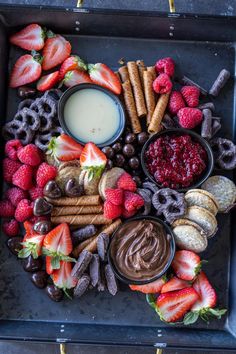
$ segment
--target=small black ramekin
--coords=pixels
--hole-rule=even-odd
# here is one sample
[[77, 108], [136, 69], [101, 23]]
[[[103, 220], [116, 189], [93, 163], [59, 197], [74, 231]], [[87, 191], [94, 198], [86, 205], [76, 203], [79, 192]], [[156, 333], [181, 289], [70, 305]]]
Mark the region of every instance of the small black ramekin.
[[155, 134], [151, 136], [145, 144], [142, 149], [141, 156], [141, 165], [144, 172], [147, 177], [160, 188], [164, 188], [159, 184], [158, 184], [153, 176], [149, 172], [146, 166], [145, 157], [145, 153], [149, 145], [154, 141], [161, 136], [166, 135], [181, 135], [186, 134], [190, 135], [193, 139], [202, 145], [207, 154], [207, 166], [205, 170], [201, 175], [197, 181], [193, 184], [185, 188], [175, 189], [179, 192], [185, 192], [190, 189], [198, 188], [211, 174], [213, 170], [214, 166], [214, 158], [212, 150], [208, 142], [198, 134], [193, 131], [181, 128], [172, 129], [164, 130]]
[[73, 134], [68, 128], [65, 122], [64, 115], [64, 108], [67, 101], [70, 96], [74, 93], [80, 90], [87, 89], [95, 89], [103, 92], [109, 96], [113, 100], [117, 107], [119, 111], [120, 120], [118, 129], [116, 133], [108, 140], [106, 142], [99, 144], [95, 144], [99, 147], [103, 147], [109, 145], [113, 143], [120, 137], [123, 132], [125, 125], [125, 112], [122, 104], [119, 98], [113, 93], [109, 90], [96, 84], [85, 83], [83, 84], [76, 85], [66, 90], [61, 97], [59, 101], [59, 106], [58, 110], [59, 120], [61, 126], [65, 133], [72, 137], [74, 140], [83, 145], [84, 145], [88, 142], [85, 142], [80, 140], [75, 136]]
[[[113, 270], [114, 273], [118, 279], [127, 284], [142, 285], [144, 285], [153, 282], [158, 279], [162, 277], [169, 268], [170, 267], [175, 254], [175, 248], [176, 250], [174, 235], [172, 229], [162, 220], [156, 217], [150, 216], [139, 216], [130, 219], [122, 223], [116, 230], [113, 234], [111, 238], [111, 239], [108, 252], [108, 261]], [[118, 231], [122, 228], [124, 224], [128, 223], [135, 220], [152, 220], [162, 225], [166, 231], [166, 235], [170, 235], [170, 246], [171, 250], [169, 259], [166, 265], [161, 272], [160, 272], [154, 277], [150, 279], [146, 280], [137, 280], [129, 279], [119, 272], [111, 255], [111, 247], [112, 243], [115, 238]]]

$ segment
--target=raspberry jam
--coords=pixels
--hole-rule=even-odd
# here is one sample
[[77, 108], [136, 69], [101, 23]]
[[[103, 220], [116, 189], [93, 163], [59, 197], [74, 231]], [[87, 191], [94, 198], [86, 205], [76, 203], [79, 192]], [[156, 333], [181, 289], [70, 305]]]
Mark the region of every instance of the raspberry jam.
[[207, 154], [201, 144], [195, 141], [189, 135], [185, 134], [183, 135], [166, 135], [158, 138], [148, 146], [147, 150], [145, 153], [146, 165], [149, 172], [155, 179], [158, 184], [163, 187], [168, 187], [174, 189], [185, 188], [191, 185], [196, 181], [206, 168]]

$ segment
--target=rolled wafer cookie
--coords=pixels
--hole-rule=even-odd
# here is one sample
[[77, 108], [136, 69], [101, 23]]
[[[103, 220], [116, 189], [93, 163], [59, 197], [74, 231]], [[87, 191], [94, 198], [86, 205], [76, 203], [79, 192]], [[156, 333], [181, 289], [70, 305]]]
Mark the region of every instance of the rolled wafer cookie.
[[138, 116], [139, 118], [145, 116], [147, 113], [145, 102], [141, 81], [139, 75], [138, 67], [136, 63], [137, 62], [131, 61], [127, 63], [127, 64], [130, 80], [132, 87], [134, 95], [135, 103], [137, 111]]
[[219, 209], [219, 206], [217, 201], [215, 197], [209, 192], [205, 191], [201, 189], [190, 189], [192, 190], [187, 191], [185, 195], [185, 199], [187, 203], [188, 206], [197, 206], [205, 208], [213, 214], [216, 215]]
[[139, 75], [142, 86], [144, 88], [143, 74], [145, 70], [146, 72], [146, 67], [144, 61], [142, 60], [137, 60], [136, 63], [138, 67]]
[[64, 197], [56, 199], [48, 198], [46, 197], [45, 199], [53, 205], [58, 206], [75, 206], [88, 205], [86, 206], [99, 205], [101, 200], [101, 199], [99, 195], [91, 195], [91, 196], [71, 197]]
[[89, 214], [85, 215], [72, 215], [56, 216], [52, 216], [50, 221], [54, 224], [67, 223], [70, 225], [85, 225], [92, 224], [96, 225], [111, 224], [112, 220], [105, 218], [103, 214]]
[[129, 75], [128, 71], [127, 66], [123, 66], [119, 68], [118, 71], [119, 74], [121, 78], [121, 80], [123, 83], [130, 79], [129, 76]]
[[154, 66], [148, 66], [147, 69], [147, 71], [151, 73], [153, 78], [153, 82], [156, 77], [156, 73], [155, 68]]
[[142, 131], [138, 116], [137, 114], [135, 102], [133, 95], [131, 84], [129, 80], [128, 80], [123, 83], [122, 84], [123, 93], [126, 110], [128, 114], [133, 133], [137, 134], [141, 132]]
[[151, 72], [146, 70], [146, 71], [143, 72], [143, 81], [145, 98], [147, 110], [147, 125], [149, 125], [151, 121], [151, 119], [155, 109], [155, 95], [152, 87], [153, 83], [153, 76]]
[[98, 214], [103, 212], [103, 208], [102, 205], [97, 205], [93, 206], [68, 206], [58, 207], [54, 207], [51, 213], [51, 216], [71, 215], [90, 214]]
[[154, 111], [148, 128], [148, 132], [151, 133], [155, 133], [160, 131], [161, 129], [161, 122], [163, 117], [165, 113], [166, 108], [168, 104], [170, 94], [168, 93], [166, 94], [161, 94], [158, 100]]

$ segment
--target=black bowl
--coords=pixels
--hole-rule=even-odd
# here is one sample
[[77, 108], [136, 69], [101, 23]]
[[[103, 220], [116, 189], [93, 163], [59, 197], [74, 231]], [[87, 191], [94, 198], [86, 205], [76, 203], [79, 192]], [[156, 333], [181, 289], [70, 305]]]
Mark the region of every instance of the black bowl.
[[58, 107], [59, 121], [61, 126], [65, 133], [72, 137], [72, 138], [78, 142], [83, 145], [84, 145], [88, 142], [82, 141], [75, 136], [73, 134], [68, 128], [65, 122], [64, 115], [64, 108], [67, 101], [70, 96], [74, 93], [80, 90], [87, 89], [95, 89], [103, 92], [112, 98], [112, 99], [116, 105], [119, 111], [120, 121], [119, 126], [117, 131], [110, 139], [105, 142], [100, 144], [95, 144], [99, 147], [103, 147], [109, 145], [113, 143], [120, 137], [123, 132], [125, 125], [125, 114], [123, 106], [121, 102], [117, 96], [109, 90], [96, 84], [85, 83], [83, 84], [76, 85], [66, 90], [61, 97], [59, 101], [59, 109]]
[[[172, 229], [162, 220], [156, 217], [150, 216], [139, 216], [130, 219], [122, 223], [116, 230], [112, 235], [108, 251], [108, 261], [113, 270], [114, 273], [118, 279], [127, 284], [143, 285], [146, 284], [153, 282], [158, 279], [162, 277], [169, 268], [170, 267], [175, 254], [175, 248], [176, 250], [174, 235]], [[160, 272], [154, 277], [150, 279], [146, 280], [135, 280], [129, 279], [119, 272], [112, 258], [111, 253], [111, 247], [112, 243], [115, 238], [117, 233], [123, 226], [125, 224], [135, 220], [142, 220], [145, 219], [152, 220], [159, 223], [163, 226], [166, 231], [166, 235], [170, 235], [170, 243], [171, 251], [169, 259], [166, 265], [161, 272]]]
[[158, 184], [153, 176], [149, 172], [146, 166], [145, 157], [145, 152], [150, 144], [158, 138], [163, 135], [169, 135], [173, 134], [178, 135], [188, 134], [196, 141], [202, 145], [207, 154], [207, 166], [204, 172], [200, 175], [198, 180], [191, 185], [185, 188], [175, 189], [180, 192], [185, 192], [190, 189], [198, 188], [211, 174], [213, 170], [214, 166], [214, 158], [212, 150], [208, 142], [198, 134], [193, 131], [181, 128], [177, 128], [173, 129], [164, 130], [153, 135], [149, 139], [145, 144], [142, 149], [141, 156], [141, 165], [144, 172], [147, 177], [160, 188], [164, 188], [159, 184]]

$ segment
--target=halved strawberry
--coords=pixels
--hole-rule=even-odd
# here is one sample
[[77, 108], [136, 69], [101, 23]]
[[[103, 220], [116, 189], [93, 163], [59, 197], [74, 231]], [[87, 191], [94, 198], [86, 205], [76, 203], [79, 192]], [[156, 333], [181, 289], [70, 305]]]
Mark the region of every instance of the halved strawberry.
[[44, 45], [44, 41], [45, 35], [44, 31], [40, 25], [36, 24], [30, 24], [24, 28], [20, 31], [14, 34], [10, 37], [10, 43], [20, 47], [21, 48], [29, 51], [34, 50], [38, 51], [42, 49]]
[[50, 31], [46, 33], [48, 37], [45, 43], [45, 45], [43, 49], [43, 61], [42, 66], [44, 70], [48, 70], [62, 63], [65, 59], [69, 57], [71, 53], [71, 44], [65, 38], [60, 35], [56, 35]]
[[33, 223], [29, 222], [30, 221], [25, 221], [23, 224], [24, 228], [26, 232], [26, 234], [31, 235], [33, 233], [35, 233], [33, 229], [33, 225], [34, 227]]
[[82, 146], [69, 136], [65, 134], [61, 134], [60, 136], [52, 138], [48, 146], [48, 149], [46, 153], [61, 161], [68, 161], [72, 160], [77, 159], [79, 158], [83, 149], [83, 146]]
[[78, 281], [79, 280], [71, 276], [72, 267], [70, 262], [60, 261], [60, 268], [56, 270], [54, 270], [51, 276], [54, 283], [57, 287], [63, 289], [65, 292], [66, 294], [66, 289], [70, 289], [75, 287]]
[[185, 250], [180, 250], [175, 253], [175, 256], [172, 263], [172, 267], [174, 270], [176, 275], [181, 279], [190, 281], [194, 279], [194, 278], [199, 272], [201, 268], [201, 260], [199, 256], [195, 253], [191, 251]]
[[40, 57], [34, 57], [31, 55], [27, 54], [22, 56], [17, 60], [11, 73], [10, 82], [10, 87], [14, 88], [28, 84], [38, 80], [41, 75], [42, 69], [40, 62]]
[[52, 265], [51, 261], [52, 263], [52, 257], [48, 256], [45, 257], [46, 265], [46, 271], [48, 275], [51, 275], [53, 273], [53, 269]]
[[161, 320], [167, 322], [175, 322], [182, 319], [182, 318], [198, 299], [198, 294], [195, 289], [191, 287], [192, 288], [186, 288], [176, 291], [168, 292], [160, 295], [158, 298], [156, 303], [157, 307], [157, 311], [159, 315]]
[[165, 282], [166, 281], [162, 278], [155, 280], [154, 282], [143, 285], [129, 285], [130, 289], [134, 291], [138, 291], [143, 293], [148, 294], [160, 293], [163, 286], [164, 286]]
[[75, 70], [68, 71], [65, 76], [62, 82], [66, 87], [70, 87], [74, 86], [78, 84], [87, 83], [92, 83], [92, 81], [87, 73], [83, 71], [74, 69]]
[[51, 73], [47, 75], [42, 76], [38, 82], [37, 83], [37, 90], [43, 92], [50, 89], [56, 85], [56, 84], [59, 80], [59, 71], [57, 71], [52, 73]]
[[178, 278], [174, 276], [173, 278], [172, 278], [164, 284], [161, 290], [161, 293], [164, 293], [172, 291], [180, 290], [184, 288], [191, 287], [191, 284], [184, 280]]
[[102, 63], [99, 63], [95, 64], [89, 64], [88, 67], [89, 74], [92, 81], [96, 84], [104, 87], [110, 90], [116, 94], [119, 95], [121, 92], [121, 84], [118, 78], [112, 70], [106, 65]]
[[85, 71], [87, 70], [87, 66], [83, 60], [78, 56], [77, 55], [73, 55], [69, 57], [62, 63], [62, 64], [59, 71], [59, 81], [60, 81], [64, 78], [66, 73], [69, 71], [76, 69], [81, 71]]
[[89, 178], [98, 177], [101, 175], [105, 167], [107, 160], [106, 156], [94, 143], [90, 142], [84, 146], [80, 158], [80, 164], [82, 168], [89, 171]]
[[28, 234], [26, 233], [23, 239], [23, 243], [22, 241], [23, 248], [18, 252], [18, 257], [21, 258], [26, 258], [30, 255], [32, 255], [34, 259], [38, 258], [42, 253], [42, 246], [45, 235], [35, 234]]

